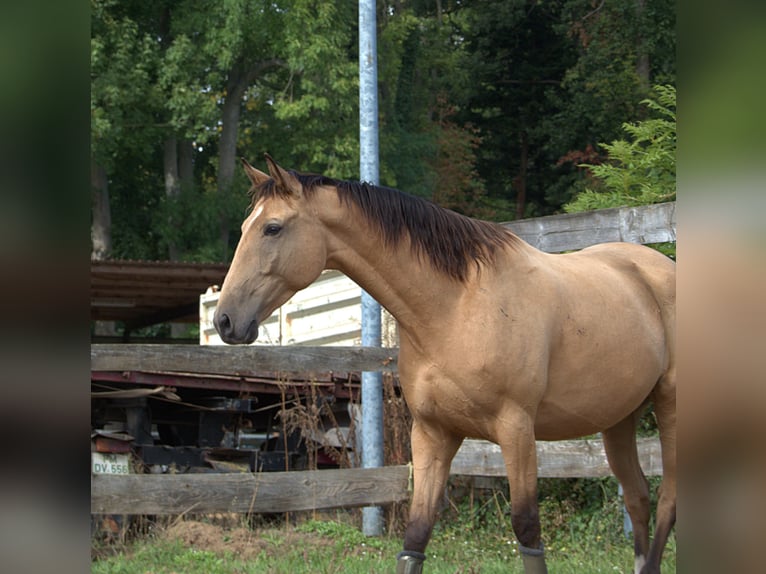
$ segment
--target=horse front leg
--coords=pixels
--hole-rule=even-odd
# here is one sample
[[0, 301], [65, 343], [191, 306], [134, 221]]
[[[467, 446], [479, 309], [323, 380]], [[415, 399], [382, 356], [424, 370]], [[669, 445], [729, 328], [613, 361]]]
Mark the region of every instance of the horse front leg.
[[547, 574], [547, 570], [542, 542], [537, 497], [537, 470], [536, 447], [534, 432], [534, 421], [525, 413], [518, 413], [511, 424], [504, 425], [498, 440], [503, 456], [509, 481], [511, 502], [511, 516], [512, 526], [519, 543], [525, 574]]
[[462, 441], [462, 437], [458, 437], [437, 426], [427, 424], [416, 419], [413, 423], [411, 439], [414, 474], [414, 488], [407, 527], [405, 532], [403, 550], [397, 557], [397, 574], [420, 574], [425, 560], [425, 552], [441, 503], [444, 498], [451, 462]]

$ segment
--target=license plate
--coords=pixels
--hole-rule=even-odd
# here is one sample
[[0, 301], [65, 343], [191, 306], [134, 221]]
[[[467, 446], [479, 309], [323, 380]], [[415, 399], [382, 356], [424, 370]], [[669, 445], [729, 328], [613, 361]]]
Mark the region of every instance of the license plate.
[[129, 459], [129, 454], [116, 454], [92, 452], [92, 474], [130, 474]]

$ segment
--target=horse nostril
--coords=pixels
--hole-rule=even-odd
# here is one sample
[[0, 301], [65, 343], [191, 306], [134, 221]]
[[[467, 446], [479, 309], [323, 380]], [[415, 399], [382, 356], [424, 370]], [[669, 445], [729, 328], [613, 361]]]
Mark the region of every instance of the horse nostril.
[[232, 330], [232, 324], [230, 319], [228, 315], [224, 313], [220, 314], [216, 314], [214, 318], [214, 324], [220, 336], [224, 336], [229, 334]]
[[246, 341], [251, 342], [255, 341], [258, 335], [258, 323], [255, 319], [251, 321], [248, 327], [246, 335]]

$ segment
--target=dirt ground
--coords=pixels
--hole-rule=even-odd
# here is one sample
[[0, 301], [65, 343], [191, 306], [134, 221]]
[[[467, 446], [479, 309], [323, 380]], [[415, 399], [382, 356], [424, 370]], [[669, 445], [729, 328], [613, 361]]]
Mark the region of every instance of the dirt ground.
[[195, 521], [189, 521], [183, 520], [172, 525], [164, 531], [162, 537], [167, 539], [181, 542], [184, 546], [212, 551], [217, 554], [222, 554], [227, 550], [246, 559], [256, 556], [267, 549], [270, 544], [258, 536], [254, 532], [241, 527], [226, 529], [222, 526]]
[[270, 555], [278, 555], [281, 548], [299, 544], [301, 548], [309, 549], [333, 544], [327, 538], [309, 533], [299, 533], [284, 529], [248, 529], [243, 526], [214, 524], [192, 520], [181, 520], [167, 527], [162, 534], [164, 539], [181, 542], [186, 547], [206, 550], [222, 555], [229, 552], [244, 560], [254, 558], [263, 553]]

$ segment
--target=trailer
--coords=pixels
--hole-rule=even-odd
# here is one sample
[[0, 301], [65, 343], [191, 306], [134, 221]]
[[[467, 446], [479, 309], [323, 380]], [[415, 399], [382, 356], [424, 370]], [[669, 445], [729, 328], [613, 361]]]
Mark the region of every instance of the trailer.
[[[361, 346], [361, 288], [347, 276], [335, 270], [325, 270], [315, 282], [307, 288], [298, 292], [259, 326], [259, 334], [254, 345]], [[212, 286], [200, 298], [200, 345], [219, 345], [223, 344], [213, 325], [213, 317], [220, 294], [217, 286]], [[387, 311], [382, 310], [382, 347], [395, 347], [399, 344], [396, 322]]]

